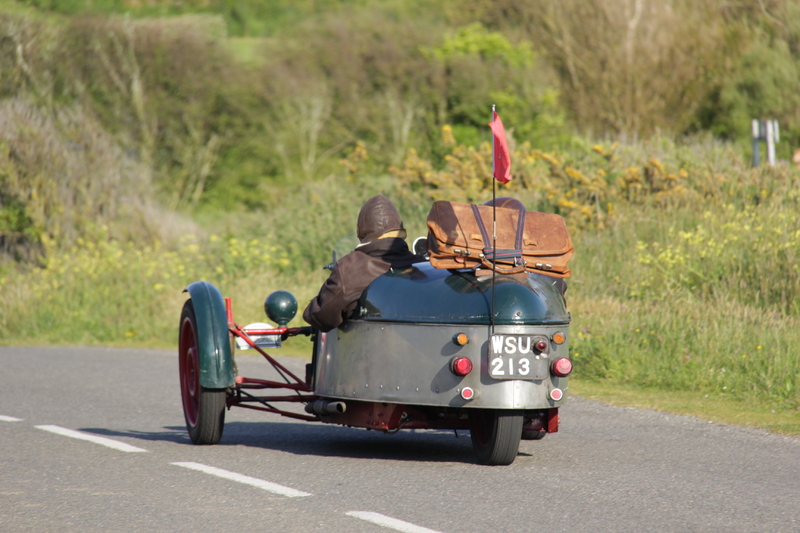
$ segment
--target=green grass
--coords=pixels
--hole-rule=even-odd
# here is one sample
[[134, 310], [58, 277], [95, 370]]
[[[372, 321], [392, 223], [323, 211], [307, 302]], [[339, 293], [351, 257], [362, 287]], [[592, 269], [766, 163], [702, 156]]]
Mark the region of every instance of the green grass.
[[225, 40], [225, 45], [233, 57], [244, 65], [249, 66], [256, 67], [264, 65], [267, 61], [265, 54], [266, 43], [269, 41], [265, 38], [257, 37], [231, 37]]
[[744, 401], [725, 393], [705, 393], [691, 390], [671, 391], [640, 387], [634, 385], [613, 383], [608, 381], [590, 381], [575, 377], [570, 379], [569, 394], [618, 406], [637, 407], [680, 415], [696, 417], [710, 422], [736, 425], [762, 429], [774, 433], [793, 436], [800, 436], [800, 412], [758, 402]]

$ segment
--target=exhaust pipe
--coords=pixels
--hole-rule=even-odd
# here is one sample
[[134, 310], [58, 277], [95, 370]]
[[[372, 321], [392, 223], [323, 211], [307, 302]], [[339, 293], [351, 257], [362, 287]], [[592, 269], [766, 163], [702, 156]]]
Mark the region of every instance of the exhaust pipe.
[[319, 399], [305, 405], [305, 411], [311, 414], [321, 415], [338, 414], [344, 413], [346, 410], [346, 404], [341, 401], [334, 401]]

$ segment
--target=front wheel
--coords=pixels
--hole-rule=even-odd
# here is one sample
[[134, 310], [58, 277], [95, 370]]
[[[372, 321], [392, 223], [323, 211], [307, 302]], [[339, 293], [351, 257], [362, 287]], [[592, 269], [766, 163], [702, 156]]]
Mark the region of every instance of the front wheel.
[[197, 322], [192, 301], [188, 299], [185, 304], [182, 311], [179, 330], [179, 367], [181, 391], [183, 407], [187, 429], [191, 440], [195, 444], [216, 444], [222, 436], [226, 403], [226, 390], [204, 388], [200, 383], [200, 369]]
[[509, 465], [514, 461], [518, 452], [522, 433], [523, 419], [523, 413], [510, 410], [476, 409], [470, 411], [470, 432], [473, 448], [480, 463], [487, 465]]

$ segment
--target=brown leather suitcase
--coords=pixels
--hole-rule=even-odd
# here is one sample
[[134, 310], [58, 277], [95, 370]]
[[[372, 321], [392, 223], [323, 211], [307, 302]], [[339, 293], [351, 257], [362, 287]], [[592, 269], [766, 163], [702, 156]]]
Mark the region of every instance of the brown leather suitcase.
[[[526, 270], [561, 278], [568, 277], [571, 273], [567, 264], [575, 251], [563, 217], [558, 215], [497, 206], [495, 214], [491, 206], [444, 201], [435, 201], [427, 218], [428, 230], [428, 248], [431, 264], [437, 268], [449, 269], [472, 268], [488, 268], [500, 273], [519, 273]], [[496, 242], [493, 250], [493, 220], [496, 220]]]

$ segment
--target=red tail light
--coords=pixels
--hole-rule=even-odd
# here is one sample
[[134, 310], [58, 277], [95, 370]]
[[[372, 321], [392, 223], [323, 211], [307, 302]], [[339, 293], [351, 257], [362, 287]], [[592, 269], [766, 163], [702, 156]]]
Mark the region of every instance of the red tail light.
[[558, 376], [564, 377], [570, 374], [573, 368], [572, 364], [570, 360], [566, 358], [559, 358], [554, 361], [552, 368], [553, 373]]
[[473, 365], [470, 359], [465, 357], [459, 357], [454, 359], [451, 364], [451, 369], [454, 374], [461, 376], [465, 376], [471, 372], [473, 368]]

